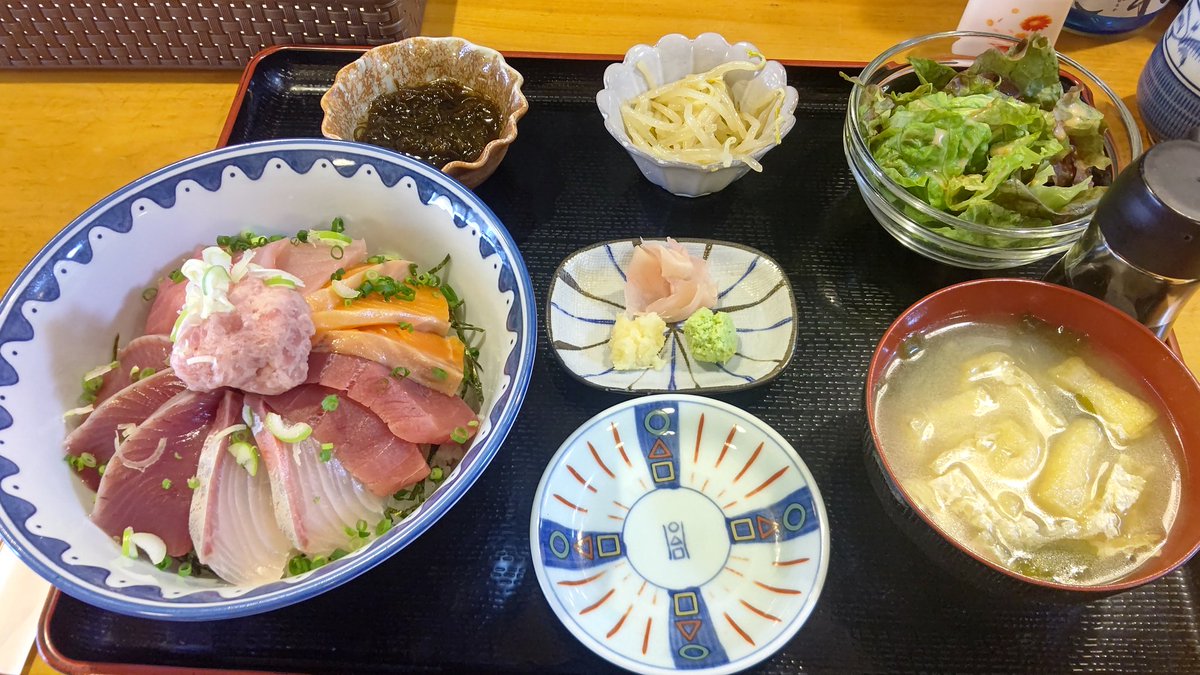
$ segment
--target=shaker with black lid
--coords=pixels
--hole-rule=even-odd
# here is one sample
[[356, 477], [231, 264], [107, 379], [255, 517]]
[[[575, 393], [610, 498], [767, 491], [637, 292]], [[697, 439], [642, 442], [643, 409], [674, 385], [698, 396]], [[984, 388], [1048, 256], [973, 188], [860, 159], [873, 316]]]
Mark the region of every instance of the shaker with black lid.
[[1102, 198], [1086, 232], [1046, 276], [1046, 280], [1066, 285], [1102, 299], [1132, 316], [1163, 339], [1186, 301], [1200, 286], [1200, 128], [1196, 128], [1189, 139], [1168, 141], [1154, 146], [1121, 172]]

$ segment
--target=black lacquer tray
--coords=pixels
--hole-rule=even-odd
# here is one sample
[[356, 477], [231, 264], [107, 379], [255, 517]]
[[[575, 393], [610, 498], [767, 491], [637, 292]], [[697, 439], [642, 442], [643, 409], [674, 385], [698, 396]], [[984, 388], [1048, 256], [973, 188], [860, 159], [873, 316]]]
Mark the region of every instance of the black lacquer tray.
[[[1064, 672], [1074, 670], [1200, 672], [1200, 628], [1196, 562], [1147, 587], [1080, 605], [1046, 605], [992, 597], [944, 572], [895, 527], [872, 488], [863, 449], [865, 371], [876, 342], [895, 315], [924, 294], [977, 274], [941, 266], [907, 251], [882, 230], [862, 203], [843, 156], [841, 133], [849, 86], [829, 64], [792, 64], [788, 81], [801, 92], [796, 126], [782, 145], [766, 156], [762, 175], [750, 175], [720, 193], [695, 200], [675, 197], [647, 182], [604, 129], [594, 101], [607, 61], [514, 57], [509, 62], [523, 73], [531, 110], [519, 125], [519, 137], [498, 171], [476, 191], [509, 228], [527, 261], [541, 308], [555, 267], [568, 253], [596, 241], [633, 236], [705, 237], [744, 243], [772, 255], [787, 270], [799, 308], [798, 342], [792, 363], [776, 381], [754, 390], [718, 396], [761, 417], [791, 441], [811, 469], [826, 499], [832, 535], [832, 557], [824, 593], [809, 621], [785, 649], [755, 669], [759, 672]], [[542, 334], [533, 382], [518, 423], [494, 462], [463, 500], [421, 539], [368, 574], [310, 601], [256, 617], [196, 624], [159, 622], [114, 615], [64, 596], [53, 595], [43, 618], [40, 646], [51, 665], [76, 672], [160, 672], [172, 668], [323, 672], [412, 671], [578, 673], [612, 671], [561, 627], [543, 597], [530, 564], [529, 517], [534, 491], [548, 459], [576, 426], [623, 397], [586, 388], [560, 368]], [[339, 68], [358, 56], [355, 50], [284, 48], [265, 53], [251, 65], [222, 140], [231, 144], [271, 138], [319, 135], [319, 99]], [[1038, 275], [1046, 266], [1035, 266], [1018, 274]]]

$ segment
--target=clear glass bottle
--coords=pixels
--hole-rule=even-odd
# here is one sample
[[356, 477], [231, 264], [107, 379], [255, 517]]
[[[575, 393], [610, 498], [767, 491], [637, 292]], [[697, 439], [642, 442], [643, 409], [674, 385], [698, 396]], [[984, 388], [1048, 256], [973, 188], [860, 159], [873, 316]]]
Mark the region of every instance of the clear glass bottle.
[[1161, 338], [1165, 338], [1183, 306], [1200, 287], [1200, 128], [1190, 138], [1157, 144], [1122, 171], [1101, 200], [1087, 231], [1047, 274], [1045, 280], [1066, 285], [1103, 300], [1129, 314]]

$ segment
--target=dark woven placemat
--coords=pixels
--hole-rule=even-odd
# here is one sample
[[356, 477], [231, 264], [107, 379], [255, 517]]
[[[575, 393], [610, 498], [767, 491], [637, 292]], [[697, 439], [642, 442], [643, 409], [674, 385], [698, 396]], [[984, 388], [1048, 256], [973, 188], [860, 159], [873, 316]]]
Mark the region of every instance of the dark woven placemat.
[[[827, 504], [832, 536], [832, 556], [826, 587], [814, 614], [787, 648], [759, 667], [760, 672], [888, 671], [961, 672], [1107, 670], [1200, 673], [1200, 624], [1197, 620], [1196, 564], [1140, 589], [1075, 607], [1034, 604], [991, 597], [948, 576], [893, 525], [870, 486], [863, 450], [865, 370], [876, 342], [893, 317], [923, 294], [974, 275], [931, 263], [899, 246], [876, 224], [862, 202], [846, 167], [840, 138], [847, 87], [830, 68], [790, 67], [789, 81], [801, 91], [797, 125], [781, 147], [766, 156], [763, 175], [750, 175], [719, 194], [695, 200], [674, 197], [647, 182], [604, 129], [594, 103], [605, 63], [512, 59], [525, 76], [531, 106], [516, 143], [496, 174], [477, 191], [510, 229], [526, 258], [542, 308], [553, 269], [569, 252], [598, 240], [643, 235], [705, 237], [741, 242], [772, 255], [787, 270], [801, 311], [795, 357], [787, 371], [769, 386], [720, 397], [761, 417], [791, 441], [815, 475]], [[243, 619], [194, 625], [123, 618], [64, 597], [48, 621], [47, 636], [63, 655], [76, 661], [326, 672], [449, 670], [578, 673], [610, 670], [561, 627], [542, 596], [529, 560], [528, 524], [533, 494], [547, 460], [576, 426], [622, 397], [585, 388], [560, 369], [541, 334], [536, 370], [519, 423], [485, 476], [437, 526], [396, 557], [348, 585], [291, 608]], [[318, 135], [320, 94], [352, 54], [283, 50], [261, 63], [230, 141]]]

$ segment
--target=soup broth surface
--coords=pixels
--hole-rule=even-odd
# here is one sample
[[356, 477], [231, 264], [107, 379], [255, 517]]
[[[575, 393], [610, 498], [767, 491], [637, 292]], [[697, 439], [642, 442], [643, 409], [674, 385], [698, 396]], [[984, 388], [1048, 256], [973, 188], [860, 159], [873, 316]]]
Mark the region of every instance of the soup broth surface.
[[922, 510], [946, 532], [978, 554], [1020, 574], [1067, 584], [1097, 585], [1123, 577], [1159, 551], [1176, 517], [1180, 487], [1178, 436], [1154, 395], [1114, 360], [1089, 348], [1083, 339], [1029, 318], [954, 324], [922, 337], [909, 338], [890, 367], [876, 396], [876, 426], [885, 454], [899, 482]]

